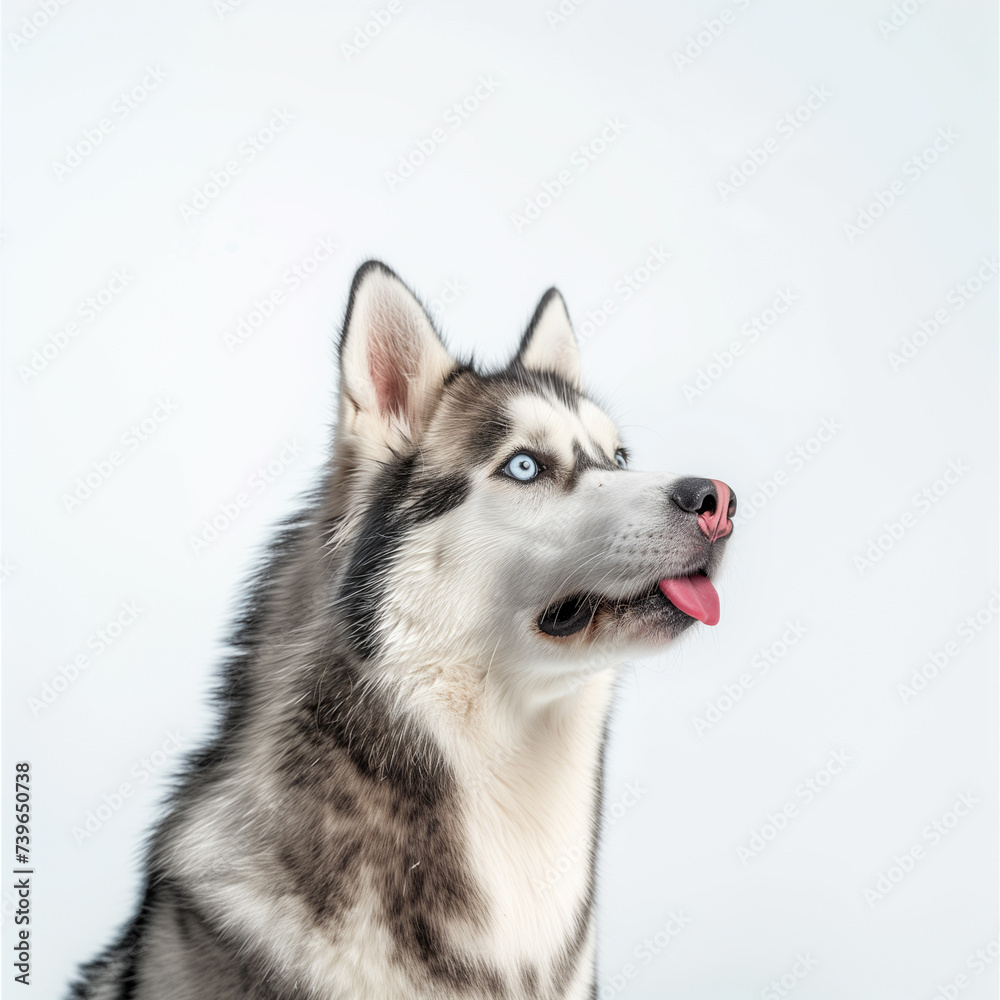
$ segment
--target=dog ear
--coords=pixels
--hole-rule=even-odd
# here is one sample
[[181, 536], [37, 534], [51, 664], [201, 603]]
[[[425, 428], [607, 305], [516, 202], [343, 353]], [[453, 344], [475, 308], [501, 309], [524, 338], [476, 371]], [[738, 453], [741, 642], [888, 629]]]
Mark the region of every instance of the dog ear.
[[353, 429], [360, 418], [366, 422], [366, 432], [393, 446], [418, 439], [435, 404], [445, 378], [455, 365], [422, 305], [396, 274], [379, 261], [369, 261], [359, 268], [352, 285], [340, 350], [341, 379], [340, 384], [341, 427]]
[[556, 288], [550, 288], [542, 297], [522, 341], [515, 359], [526, 369], [554, 372], [577, 389], [582, 389], [580, 361], [576, 339], [563, 298]]

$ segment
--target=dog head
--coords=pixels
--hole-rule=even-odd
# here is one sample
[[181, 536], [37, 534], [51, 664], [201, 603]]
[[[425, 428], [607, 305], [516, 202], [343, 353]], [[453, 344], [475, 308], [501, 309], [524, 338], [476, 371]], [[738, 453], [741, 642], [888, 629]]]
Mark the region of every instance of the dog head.
[[449, 355], [422, 306], [394, 273], [375, 261], [359, 269], [352, 287], [340, 349], [341, 381], [331, 489], [339, 570], [334, 608], [361, 656], [466, 664], [496, 671], [542, 671], [563, 675], [657, 649], [699, 620], [712, 625], [718, 620], [718, 599], [711, 581], [731, 530], [736, 499], [722, 481], [633, 471], [615, 423], [583, 391], [575, 337], [561, 295], [553, 288], [542, 299], [512, 361], [499, 371], [481, 372]]

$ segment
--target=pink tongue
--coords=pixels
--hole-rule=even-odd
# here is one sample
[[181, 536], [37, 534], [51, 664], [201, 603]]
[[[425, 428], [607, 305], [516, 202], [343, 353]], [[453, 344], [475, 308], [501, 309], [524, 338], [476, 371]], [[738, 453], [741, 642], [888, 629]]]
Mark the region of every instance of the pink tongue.
[[659, 583], [660, 589], [670, 602], [682, 611], [708, 625], [716, 625], [720, 619], [720, 606], [718, 594], [710, 580], [702, 574], [694, 574], [688, 577], [663, 579]]

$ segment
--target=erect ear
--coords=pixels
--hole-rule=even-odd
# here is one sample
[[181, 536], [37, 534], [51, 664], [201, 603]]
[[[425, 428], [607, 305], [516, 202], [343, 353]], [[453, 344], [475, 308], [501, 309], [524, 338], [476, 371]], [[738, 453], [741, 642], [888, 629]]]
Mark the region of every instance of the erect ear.
[[369, 261], [359, 268], [352, 285], [340, 350], [341, 379], [340, 394], [341, 424], [350, 429], [363, 420], [365, 432], [390, 445], [400, 444], [399, 438], [413, 442], [421, 435], [446, 376], [456, 365], [439, 338], [428, 315], [414, 295], [389, 268], [377, 261]]
[[554, 372], [577, 389], [582, 389], [579, 353], [576, 340], [563, 298], [556, 288], [550, 288], [542, 297], [520, 345], [516, 359], [527, 369]]

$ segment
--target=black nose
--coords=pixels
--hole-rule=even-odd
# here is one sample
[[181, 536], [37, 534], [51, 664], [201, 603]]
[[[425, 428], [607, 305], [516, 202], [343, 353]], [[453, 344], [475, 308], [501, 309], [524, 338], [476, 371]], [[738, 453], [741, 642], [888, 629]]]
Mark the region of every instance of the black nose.
[[713, 480], [702, 478], [691, 477], [678, 480], [673, 486], [669, 497], [682, 511], [699, 514], [705, 513], [714, 514], [718, 503], [718, 490]]
[[720, 480], [689, 477], [677, 481], [671, 488], [670, 498], [674, 504], [687, 513], [694, 513], [697, 517], [698, 527], [711, 543], [729, 535], [733, 529], [732, 519], [736, 510], [736, 498], [730, 487]]

